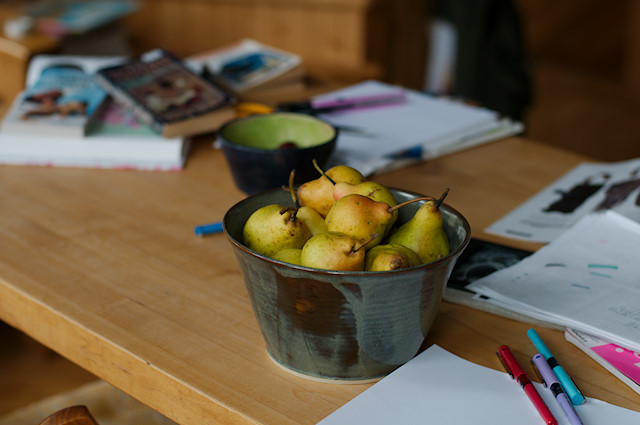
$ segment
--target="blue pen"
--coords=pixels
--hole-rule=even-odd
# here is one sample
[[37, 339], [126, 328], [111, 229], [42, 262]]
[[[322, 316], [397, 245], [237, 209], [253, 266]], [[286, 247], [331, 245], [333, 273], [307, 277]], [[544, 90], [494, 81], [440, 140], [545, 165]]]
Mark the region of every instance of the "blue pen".
[[546, 345], [534, 329], [529, 329], [526, 333], [540, 354], [542, 354], [546, 359], [549, 365], [557, 377], [565, 392], [573, 404], [578, 405], [585, 402], [585, 398], [564, 369], [557, 361]]
[[210, 234], [219, 233], [223, 231], [223, 222], [216, 222], [208, 224], [196, 226], [194, 230], [197, 236], [202, 236]]
[[533, 356], [531, 361], [540, 378], [545, 386], [549, 389], [567, 417], [571, 425], [583, 425], [583, 424], [569, 399], [563, 389], [556, 376], [543, 355], [538, 353]]

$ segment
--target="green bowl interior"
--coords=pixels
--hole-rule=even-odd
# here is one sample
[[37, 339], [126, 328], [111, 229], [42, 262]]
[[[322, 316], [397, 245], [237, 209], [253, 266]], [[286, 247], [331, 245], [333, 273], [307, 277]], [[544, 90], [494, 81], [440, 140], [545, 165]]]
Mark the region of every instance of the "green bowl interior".
[[222, 129], [220, 134], [222, 138], [229, 142], [253, 148], [272, 150], [278, 149], [280, 145], [286, 142], [293, 142], [300, 148], [307, 148], [323, 144], [333, 139], [335, 135], [335, 129], [329, 124], [317, 118], [302, 114], [288, 113], [274, 113], [276, 114], [260, 115], [239, 119], [228, 124]]

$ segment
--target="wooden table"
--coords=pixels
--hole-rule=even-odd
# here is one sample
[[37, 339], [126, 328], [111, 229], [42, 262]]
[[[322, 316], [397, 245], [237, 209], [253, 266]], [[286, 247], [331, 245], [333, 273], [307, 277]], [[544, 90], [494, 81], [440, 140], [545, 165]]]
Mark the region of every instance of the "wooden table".
[[[0, 166], [0, 318], [181, 424], [314, 424], [371, 385], [325, 384], [293, 376], [275, 365], [268, 357], [244, 287], [239, 268], [224, 234], [200, 238], [193, 235], [194, 225], [220, 220], [227, 209], [243, 197], [231, 180], [229, 170], [221, 153], [212, 149], [208, 139], [197, 144], [184, 171], [171, 173]], [[532, 142], [513, 138], [379, 176], [378, 180], [388, 185], [429, 194], [451, 187], [447, 202], [463, 213], [470, 221], [474, 235], [533, 249], [539, 246], [483, 235], [483, 229], [586, 158]], [[461, 357], [500, 370], [494, 351], [501, 344], [509, 344], [523, 363], [535, 352], [524, 332], [530, 325], [444, 302], [428, 339]], [[541, 335], [587, 395], [640, 411], [640, 397], [565, 340], [558, 330], [540, 329]]]

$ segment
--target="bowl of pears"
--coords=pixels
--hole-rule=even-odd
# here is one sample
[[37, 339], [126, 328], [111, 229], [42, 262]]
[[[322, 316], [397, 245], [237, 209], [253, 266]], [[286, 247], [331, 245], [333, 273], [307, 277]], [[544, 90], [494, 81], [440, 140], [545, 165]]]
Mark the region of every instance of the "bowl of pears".
[[388, 187], [366, 178], [356, 169], [339, 164], [325, 171], [316, 166], [319, 176], [294, 187], [292, 177], [288, 186], [251, 195], [230, 208], [223, 219], [223, 228], [238, 260], [256, 319], [266, 344], [267, 353], [278, 366], [298, 376], [321, 381], [348, 383], [372, 382], [383, 377], [418, 354], [433, 323], [447, 281], [457, 260], [470, 241], [470, 227], [464, 216], [444, 202], [448, 189], [435, 197]]

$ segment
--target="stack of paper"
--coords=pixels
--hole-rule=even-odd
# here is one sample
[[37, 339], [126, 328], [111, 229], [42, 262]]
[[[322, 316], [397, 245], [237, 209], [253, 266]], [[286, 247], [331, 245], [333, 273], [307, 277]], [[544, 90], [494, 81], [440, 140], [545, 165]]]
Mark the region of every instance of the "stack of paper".
[[[357, 424], [378, 425], [401, 424], [452, 424], [539, 425], [543, 422], [533, 405], [517, 383], [511, 379], [508, 374], [480, 366], [462, 359], [434, 345], [362, 393], [319, 423], [319, 425], [350, 425]], [[585, 404], [575, 407], [584, 424], [603, 424], [629, 425], [640, 423], [640, 414], [593, 398], [588, 398]], [[569, 425], [569, 421], [565, 416], [549, 390], [544, 388], [541, 384], [535, 383], [538, 391], [560, 425]]]
[[490, 302], [525, 315], [592, 334], [631, 350], [640, 351], [640, 288], [638, 281], [640, 266], [638, 259], [638, 242], [640, 238], [640, 223], [612, 211], [587, 215], [545, 247], [514, 265], [491, 274], [470, 284], [468, 288], [477, 293], [488, 297]]
[[431, 96], [423, 93], [371, 80], [320, 96], [314, 100], [324, 100], [359, 97], [404, 91], [408, 99], [406, 103], [324, 114], [320, 116], [335, 125], [363, 130], [365, 134], [345, 131], [340, 132], [333, 163], [350, 165], [366, 175], [412, 161], [434, 158], [521, 132], [523, 128], [522, 124], [500, 116], [494, 111], [446, 98]]

